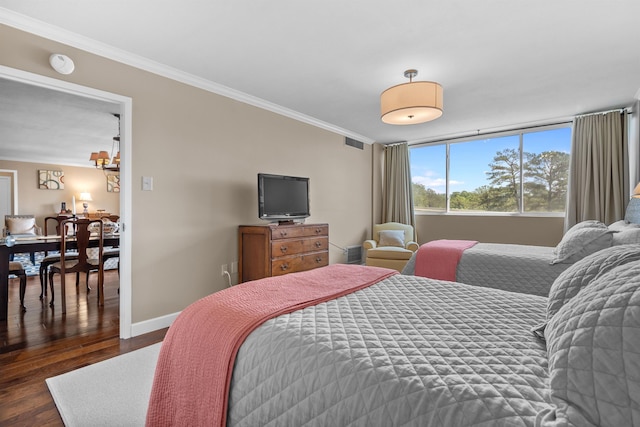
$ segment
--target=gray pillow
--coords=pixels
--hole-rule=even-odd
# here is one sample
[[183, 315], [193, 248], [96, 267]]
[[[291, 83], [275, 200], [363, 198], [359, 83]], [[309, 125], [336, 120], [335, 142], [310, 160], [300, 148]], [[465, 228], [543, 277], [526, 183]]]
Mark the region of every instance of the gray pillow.
[[587, 220], [580, 222], [572, 226], [568, 231], [574, 231], [585, 228], [606, 228], [606, 225], [600, 221], [596, 220]]
[[640, 314], [640, 260], [616, 267], [599, 277], [561, 308], [549, 322], [546, 330], [548, 358], [550, 395], [553, 406], [538, 413], [535, 425], [574, 425], [625, 426], [638, 425], [640, 402]]
[[389, 246], [400, 247], [404, 247], [405, 245], [404, 238], [405, 240], [405, 234], [404, 230], [383, 230], [379, 232], [379, 240], [378, 245], [381, 247]]
[[629, 223], [628, 221], [624, 220], [620, 220], [618, 221], [613, 223], [608, 226], [608, 229], [614, 232], [620, 232], [625, 231], [631, 229], [640, 229], [640, 224]]
[[623, 246], [613, 246], [590, 255], [572, 265], [560, 274], [551, 286], [549, 293], [547, 309], [547, 319], [550, 319], [565, 304], [593, 281], [604, 274], [617, 267], [635, 261], [640, 260], [640, 245], [625, 245]]
[[592, 226], [575, 228], [575, 226], [568, 231], [554, 250], [555, 257], [550, 264], [565, 263], [573, 263], [583, 258], [588, 255], [608, 247], [612, 246], [612, 232], [601, 222], [601, 226]]
[[636, 244], [640, 244], [640, 228], [631, 228], [626, 230], [619, 232], [614, 233], [612, 237], [613, 240], [612, 243], [614, 246], [619, 245]]

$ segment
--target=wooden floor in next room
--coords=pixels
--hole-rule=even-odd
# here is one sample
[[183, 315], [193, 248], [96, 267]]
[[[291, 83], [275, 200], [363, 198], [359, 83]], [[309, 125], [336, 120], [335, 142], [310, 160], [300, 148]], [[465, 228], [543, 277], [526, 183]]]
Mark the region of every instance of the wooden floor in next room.
[[126, 340], [119, 340], [119, 300], [118, 289], [119, 283], [117, 271], [112, 270], [105, 273], [105, 306], [100, 308], [97, 303], [96, 274], [91, 277], [92, 290], [87, 294], [82, 281], [77, 292], [74, 286], [75, 280], [73, 274], [67, 275], [67, 313], [63, 317], [59, 300], [59, 280], [56, 275], [56, 305], [52, 310], [46, 302], [39, 301], [40, 289], [39, 279], [36, 275], [28, 278], [25, 302], [27, 312], [22, 314], [19, 308], [19, 279], [9, 279], [9, 307], [8, 320], [0, 322], [0, 426], [27, 426], [36, 425], [59, 426], [63, 425], [52, 398], [45, 383], [45, 379], [162, 341], [166, 333], [165, 329]]

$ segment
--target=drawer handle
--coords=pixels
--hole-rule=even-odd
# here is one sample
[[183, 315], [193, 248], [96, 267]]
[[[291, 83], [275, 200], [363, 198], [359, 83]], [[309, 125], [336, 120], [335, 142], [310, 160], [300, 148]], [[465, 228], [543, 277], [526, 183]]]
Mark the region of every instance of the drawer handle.
[[281, 237], [283, 237], [287, 236], [287, 231], [281, 231], [280, 233]]
[[287, 246], [282, 245], [280, 249], [282, 253], [286, 253], [288, 249]]
[[288, 264], [284, 263], [286, 264], [282, 264], [280, 268], [281, 268], [282, 271], [286, 271], [289, 267]]
[[315, 231], [317, 235], [318, 234], [322, 233], [322, 229], [321, 228], [317, 228]]
[[322, 262], [322, 258], [320, 257], [316, 257], [316, 263], [320, 263]]
[[319, 241], [316, 241], [315, 244], [316, 248], [320, 248], [322, 245], [323, 244]]

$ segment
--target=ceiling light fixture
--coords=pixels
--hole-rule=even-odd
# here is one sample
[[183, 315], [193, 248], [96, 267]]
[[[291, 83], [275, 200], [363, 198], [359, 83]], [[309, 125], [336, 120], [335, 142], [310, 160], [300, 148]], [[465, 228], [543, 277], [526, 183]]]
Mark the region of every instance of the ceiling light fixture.
[[92, 152], [90, 156], [90, 161], [93, 161], [96, 168], [105, 171], [110, 171], [119, 172], [120, 164], [120, 114], [113, 114], [118, 120], [118, 135], [113, 138], [111, 155], [106, 151]]
[[439, 118], [443, 113], [443, 90], [441, 85], [435, 82], [427, 81], [423, 81], [413, 82], [413, 78], [418, 74], [417, 70], [412, 69], [404, 71], [404, 76], [410, 79], [409, 83], [400, 84], [389, 88], [382, 93], [380, 98], [381, 106], [381, 119], [384, 123], [398, 125], [406, 125], [423, 123], [429, 121]]

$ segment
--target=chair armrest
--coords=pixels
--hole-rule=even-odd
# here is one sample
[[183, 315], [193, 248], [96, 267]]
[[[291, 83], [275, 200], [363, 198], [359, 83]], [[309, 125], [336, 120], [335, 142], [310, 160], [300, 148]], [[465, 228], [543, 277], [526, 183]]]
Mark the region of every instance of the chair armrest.
[[406, 244], [406, 249], [413, 251], [411, 252], [416, 252], [419, 248], [419, 244], [415, 242], [411, 241]]
[[366, 240], [363, 244], [364, 249], [372, 249], [377, 247], [377, 242], [374, 240]]

